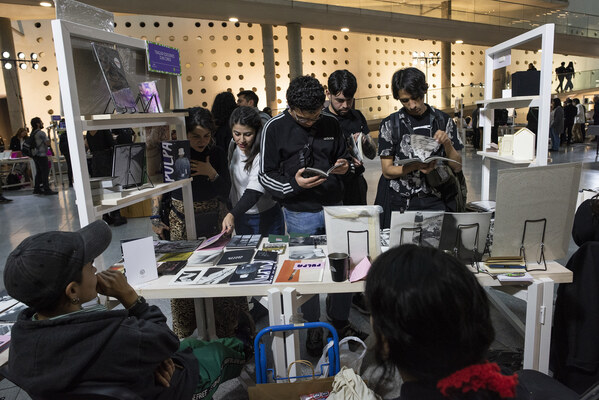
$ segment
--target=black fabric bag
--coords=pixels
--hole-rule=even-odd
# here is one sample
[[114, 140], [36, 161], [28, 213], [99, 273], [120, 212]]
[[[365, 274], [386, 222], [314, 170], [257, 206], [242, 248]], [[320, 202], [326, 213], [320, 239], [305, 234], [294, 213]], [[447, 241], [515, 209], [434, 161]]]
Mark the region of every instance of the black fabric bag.
[[35, 131], [25, 139], [22, 146], [21, 150], [22, 154], [28, 157], [32, 157], [36, 156], [38, 151], [35, 138], [37, 131]]

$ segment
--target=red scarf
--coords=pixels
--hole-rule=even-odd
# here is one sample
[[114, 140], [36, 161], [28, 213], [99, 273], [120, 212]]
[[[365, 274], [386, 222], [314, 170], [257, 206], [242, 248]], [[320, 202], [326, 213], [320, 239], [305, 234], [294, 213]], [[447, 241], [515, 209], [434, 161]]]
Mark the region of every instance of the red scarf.
[[458, 390], [464, 393], [471, 391], [477, 392], [482, 389], [492, 391], [498, 393], [501, 398], [513, 398], [515, 395], [515, 391], [518, 381], [518, 376], [515, 374], [508, 376], [501, 374], [499, 366], [495, 363], [486, 362], [483, 364], [475, 364], [462, 369], [438, 381], [437, 386], [443, 396], [448, 397], [451, 390]]

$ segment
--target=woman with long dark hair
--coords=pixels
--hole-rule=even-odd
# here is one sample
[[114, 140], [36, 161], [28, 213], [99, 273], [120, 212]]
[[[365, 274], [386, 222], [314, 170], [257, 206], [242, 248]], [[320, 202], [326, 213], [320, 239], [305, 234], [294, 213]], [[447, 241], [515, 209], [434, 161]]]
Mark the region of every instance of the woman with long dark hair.
[[234, 207], [226, 216], [221, 227], [230, 234], [234, 227], [236, 234], [284, 234], [285, 229], [283, 213], [279, 204], [267, 193], [258, 180], [260, 143], [262, 124], [262, 120], [254, 107], [241, 106], [234, 110], [230, 118], [230, 125], [233, 137], [229, 147], [229, 169], [232, 181], [230, 199]]
[[229, 124], [229, 119], [233, 111], [237, 106], [236, 100], [233, 94], [229, 92], [221, 92], [216, 95], [211, 110], [216, 125], [215, 138], [216, 145], [220, 147], [225, 151], [227, 150], [232, 137], [231, 128]]
[[[209, 237], [218, 234], [221, 230], [222, 221], [227, 212], [226, 203], [230, 188], [230, 180], [225, 153], [221, 148], [215, 145], [213, 136], [215, 129], [214, 121], [209, 110], [199, 107], [187, 109], [189, 115], [186, 120], [187, 137], [190, 143], [190, 159], [192, 180], [193, 210], [195, 219], [197, 236]], [[153, 230], [159, 237], [165, 239], [165, 230], [170, 230], [170, 240], [187, 240], [185, 221], [185, 213], [190, 211], [184, 210], [182, 189], [172, 191], [172, 202], [169, 213], [169, 227], [159, 219], [152, 219]], [[216, 325], [218, 337], [229, 337], [234, 336], [238, 314], [238, 304], [244, 305], [235, 298], [217, 298], [214, 303], [214, 307], [217, 312]], [[173, 319], [173, 330], [181, 338], [191, 335], [196, 326], [194, 303], [192, 299], [172, 299], [171, 303]], [[162, 203], [161, 198], [153, 198], [153, 215], [162, 215]]]

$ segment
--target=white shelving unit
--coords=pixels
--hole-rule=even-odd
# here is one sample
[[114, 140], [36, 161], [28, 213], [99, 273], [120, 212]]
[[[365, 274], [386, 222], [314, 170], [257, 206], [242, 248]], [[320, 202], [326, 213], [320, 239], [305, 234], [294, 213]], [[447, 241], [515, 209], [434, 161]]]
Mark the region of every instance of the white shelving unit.
[[[491, 125], [494, 109], [505, 108], [539, 107], [536, 155], [536, 159], [531, 161], [514, 159], [513, 157], [501, 156], [494, 152], [480, 151], [476, 153], [483, 157], [481, 184], [481, 200], [489, 200], [490, 170], [490, 161], [495, 160], [521, 166], [533, 164], [538, 166], [547, 165], [548, 143], [550, 117], [551, 83], [555, 24], [546, 24], [488, 49], [485, 53], [485, 77], [484, 100], [481, 102], [484, 106], [481, 113], [481, 117], [483, 124], [483, 148], [487, 149], [491, 141]], [[504, 55], [507, 51], [540, 37], [542, 51], [540, 71], [540, 86], [539, 95], [533, 96], [522, 96], [507, 98], [493, 98], [493, 81], [494, 59]]]
[[[129, 195], [117, 200], [104, 200], [100, 206], [93, 204], [85, 150], [83, 132], [90, 130], [127, 128], [138, 128], [169, 125], [175, 125], [181, 139], [186, 139], [185, 120], [186, 113], [176, 113], [170, 112], [150, 114], [116, 114], [82, 115], [79, 100], [90, 88], [77, 87], [79, 83], [75, 73], [76, 67], [73, 52], [73, 40], [81, 40], [114, 44], [121, 48], [126, 48], [139, 52], [145, 52], [145, 41], [62, 20], [53, 20], [52, 24], [62, 101], [68, 138], [80, 224], [84, 226], [100, 218], [105, 213], [119, 209], [176, 189], [182, 188], [184, 206], [186, 210], [193, 210], [191, 184], [192, 178], [171, 183], [155, 183], [153, 187], [131, 190]], [[169, 82], [174, 108], [183, 108], [181, 77], [177, 76], [165, 75]], [[185, 212], [188, 239], [195, 239], [196, 235], [193, 212]], [[164, 98], [169, 98], [168, 92]]]

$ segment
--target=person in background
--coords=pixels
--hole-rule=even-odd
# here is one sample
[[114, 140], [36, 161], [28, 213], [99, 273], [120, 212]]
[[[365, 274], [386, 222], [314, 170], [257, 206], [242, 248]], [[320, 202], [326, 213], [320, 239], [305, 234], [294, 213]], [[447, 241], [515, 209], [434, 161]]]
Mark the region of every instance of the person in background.
[[[166, 318], [158, 307], [148, 305], [127, 282], [123, 273], [109, 270], [98, 273], [92, 263], [111, 243], [112, 233], [104, 221], [96, 221], [75, 232], [47, 232], [27, 237], [8, 257], [4, 270], [4, 283], [10, 296], [30, 307], [21, 312], [11, 331], [11, 344], [7, 376], [34, 398], [63, 398], [64, 392], [88, 385], [126, 388], [145, 399], [192, 399], [193, 393], [203, 393], [202, 398], [210, 399], [220, 383], [238, 376], [244, 363], [243, 343], [236, 339], [220, 339], [209, 343], [190, 338], [180, 343], [166, 323]], [[98, 304], [83, 308], [82, 304], [97, 300], [97, 293], [116, 298], [125, 309], [109, 310]]]
[[573, 134], [576, 138], [576, 136], [580, 136], [582, 142], [584, 142], [586, 133], [585, 129], [586, 117], [586, 110], [584, 106], [580, 102], [579, 98], [573, 98], [573, 104], [575, 105], [577, 112], [574, 122], [574, 127]]
[[36, 168], [34, 187], [33, 194], [46, 195], [55, 195], [59, 193], [50, 189], [49, 182], [49, 162], [47, 154], [50, 143], [50, 139], [43, 130], [44, 126], [42, 120], [38, 117], [34, 117], [31, 121], [32, 131], [31, 135], [34, 136], [37, 149], [36, 155], [32, 157]]
[[[59, 135], [59, 148], [60, 152], [65, 158], [67, 166], [67, 173], [69, 181], [69, 187], [73, 187], [73, 174], [71, 162], [70, 153], [68, 145], [68, 136], [65, 128]], [[65, 126], [65, 122], [64, 117], [60, 122], [59, 126]]]
[[599, 95], [595, 95], [593, 98], [593, 125], [599, 125]]
[[231, 130], [229, 124], [230, 115], [237, 106], [235, 98], [231, 92], [222, 92], [217, 94], [214, 100], [211, 111], [216, 127], [214, 135], [215, 145], [226, 151], [232, 138]]
[[413, 245], [403, 245], [389, 250], [376, 259], [367, 275], [365, 294], [371, 310], [371, 326], [376, 339], [375, 354], [378, 361], [385, 366], [386, 372], [383, 377], [397, 368], [403, 380], [399, 400], [477, 400], [522, 399], [567, 400], [579, 399], [575, 393], [544, 374], [534, 371], [523, 371], [512, 374], [502, 372], [497, 364], [486, 361], [489, 348], [494, 339], [494, 332], [487, 295], [472, 272], [458, 259], [438, 249]]
[[262, 112], [266, 114], [270, 117], [272, 117], [272, 109], [269, 107], [264, 107], [262, 111]]
[[[227, 204], [231, 183], [225, 153], [214, 141], [215, 124], [210, 111], [200, 107], [187, 109], [189, 115], [185, 118], [187, 137], [190, 142], [190, 156], [193, 202], [196, 232], [197, 237], [211, 237], [221, 232], [222, 221], [228, 211]], [[247, 311], [247, 303], [244, 298], [215, 298], [214, 302], [216, 331], [217, 336], [222, 338], [235, 336], [241, 312]], [[187, 240], [187, 232], [185, 224], [185, 214], [190, 210], [184, 210], [182, 189], [171, 192], [171, 208], [169, 214], [169, 227], [158, 218], [152, 218], [152, 228], [159, 238], [164, 239], [164, 231], [170, 231], [170, 241]], [[189, 337], [196, 327], [195, 309], [193, 299], [171, 299], [173, 331], [181, 338]], [[161, 197], [155, 197], [152, 202], [153, 216], [162, 215], [161, 204]]]
[[572, 91], [573, 87], [572, 79], [575, 75], [575, 71], [574, 66], [572, 61], [570, 61], [566, 67], [564, 76], [566, 80], [566, 84], [564, 88], [564, 91], [568, 91], [568, 90]]
[[480, 124], [482, 104], [478, 104], [472, 113], [472, 118], [473, 140], [473, 145], [476, 150], [481, 150], [481, 142], [482, 134], [481, 136], [482, 129], [480, 126]]
[[564, 133], [563, 135], [566, 142], [566, 145], [570, 145], [572, 141], [572, 133], [576, 115], [578, 111], [572, 100], [568, 97], [565, 102], [564, 110]]
[[537, 71], [537, 69], [534, 65], [533, 63], [529, 63], [528, 68], [527, 70], [530, 71]]
[[222, 224], [222, 229], [231, 234], [234, 228], [236, 235], [259, 234], [266, 236], [270, 234], [283, 235], [285, 231], [284, 217], [280, 205], [274, 201], [269, 193], [265, 193], [265, 190], [258, 180], [258, 175], [260, 167], [260, 143], [262, 124], [260, 116], [254, 107], [240, 106], [233, 111], [230, 122], [233, 138], [228, 150], [229, 168], [232, 183], [231, 187], [230, 198], [233, 208], [224, 218]]
[[[86, 138], [86, 142], [90, 152], [92, 155], [90, 177], [108, 177], [112, 176], [113, 157], [113, 149], [116, 144], [111, 130], [98, 130], [96, 131], [88, 131]], [[127, 223], [127, 219], [121, 215], [120, 209], [109, 213], [104, 214], [102, 218], [110, 225], [119, 226]]]
[[[343, 196], [343, 176], [351, 172], [346, 147], [346, 143], [336, 118], [322, 113], [325, 97], [324, 89], [317, 79], [308, 75], [298, 77], [292, 80], [286, 93], [288, 109], [269, 120], [263, 129], [261, 144], [259, 181], [272, 196], [282, 204], [288, 233], [300, 233], [312, 235], [325, 234], [325, 227], [323, 206], [334, 205], [341, 205]], [[354, 328], [349, 321], [349, 314], [351, 306], [351, 294], [337, 294], [328, 296], [327, 314], [340, 337], [351, 336], [367, 336]], [[311, 356], [316, 357], [320, 355], [324, 345], [322, 328], [314, 328], [307, 331], [306, 349]], [[311, 322], [319, 321], [320, 316], [319, 296], [314, 296], [301, 307], [305, 320]], [[312, 167], [327, 171], [332, 165], [339, 165], [327, 178], [316, 175], [312, 176], [305, 173], [305, 167]]]
[[[22, 157], [22, 146], [29, 133], [29, 129], [25, 127], [23, 128], [19, 128], [16, 133], [11, 139], [9, 146], [10, 150], [14, 153], [18, 153]], [[27, 161], [15, 164], [12, 171], [22, 178], [26, 176], [31, 183], [32, 179], [30, 165]]]
[[23, 143], [25, 140], [28, 134], [28, 129], [24, 127], [20, 128], [19, 128], [15, 134], [11, 139], [9, 146], [10, 150], [14, 152], [21, 152]]
[[563, 82], [565, 75], [566, 71], [565, 62], [561, 62], [560, 66], [556, 68], [555, 72], [558, 79], [559, 83], [556, 89], [556, 92], [563, 92], [564, 90], [563, 86]]
[[559, 151], [560, 143], [560, 139], [561, 133], [564, 129], [564, 112], [559, 98], [553, 98], [551, 102], [551, 107], [550, 136], [552, 140], [552, 146], [551, 151]]
[[237, 93], [237, 106], [246, 106], [255, 108], [259, 115], [262, 121], [262, 125], [266, 124], [267, 121], [272, 117], [270, 113], [262, 112], [258, 107], [259, 98], [255, 92], [251, 90], [245, 90]]
[[[360, 111], [354, 109], [354, 97], [357, 90], [357, 82], [355, 76], [347, 70], [336, 70], [328, 77], [328, 86], [326, 93], [329, 99], [329, 106], [323, 109], [323, 114], [333, 116], [338, 122], [345, 139], [348, 153], [352, 155], [355, 172], [347, 177], [344, 181], [344, 188], [343, 205], [367, 205], [367, 198], [368, 186], [363, 174], [365, 170], [362, 158], [364, 156], [372, 160], [376, 155], [376, 145], [370, 136], [367, 121]], [[358, 140], [362, 149], [362, 154], [358, 154]]]

